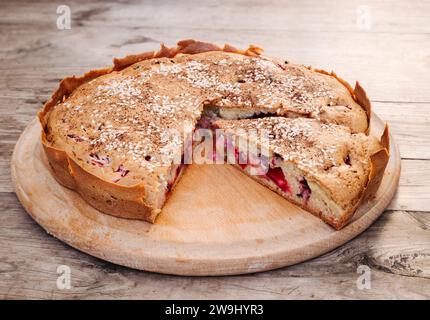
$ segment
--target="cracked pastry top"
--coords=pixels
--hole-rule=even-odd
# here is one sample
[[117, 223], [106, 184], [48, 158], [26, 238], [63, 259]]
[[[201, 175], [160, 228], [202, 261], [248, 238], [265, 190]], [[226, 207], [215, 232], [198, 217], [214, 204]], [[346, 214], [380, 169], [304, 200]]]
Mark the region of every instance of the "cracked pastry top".
[[261, 116], [273, 116], [293, 118], [310, 118], [323, 124], [333, 124], [345, 127], [352, 133], [368, 133], [371, 105], [358, 83], [354, 90], [335, 74], [262, 56], [261, 49], [252, 46], [244, 52], [227, 45], [223, 49], [211, 44], [190, 40], [179, 42], [176, 48], [163, 47], [157, 52], [149, 52], [115, 60], [112, 68], [91, 71], [81, 77], [65, 78], [39, 115], [43, 129], [42, 138], [45, 150], [57, 180], [64, 185], [76, 190], [91, 204], [102, 211], [115, 215], [154, 221], [168, 195], [183, 169], [173, 159], [180, 157], [184, 149], [184, 137], [195, 128], [205, 110], [215, 111], [217, 118], [232, 120]]

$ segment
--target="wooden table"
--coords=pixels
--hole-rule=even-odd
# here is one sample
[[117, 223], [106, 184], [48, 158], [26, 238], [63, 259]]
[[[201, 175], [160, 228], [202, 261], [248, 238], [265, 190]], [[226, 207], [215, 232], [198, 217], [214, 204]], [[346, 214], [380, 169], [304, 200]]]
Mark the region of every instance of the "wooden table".
[[[125, 298], [164, 299], [199, 298], [282, 298], [390, 298], [430, 298], [430, 199], [429, 195], [430, 167], [430, 3], [422, 1], [350, 1], [344, 4], [328, 1], [272, 1], [238, 0], [227, 4], [221, 1], [203, 3], [188, 1], [126, 1], [122, 4], [98, 1], [66, 1], [71, 10], [71, 29], [61, 30], [57, 29], [57, 2], [12, 1], [0, 3], [0, 207], [0, 299], [27, 298]], [[244, 47], [251, 43], [265, 48], [267, 54], [335, 71], [350, 82], [359, 79], [372, 99], [374, 110], [390, 124], [402, 156], [402, 173], [398, 192], [388, 209], [374, 225], [351, 242], [323, 256], [301, 264], [265, 273], [241, 276], [192, 278], [161, 275], [127, 269], [90, 257], [71, 248], [45, 233], [24, 211], [13, 192], [9, 167], [12, 150], [19, 135], [63, 77], [110, 64], [112, 57], [154, 49], [161, 42], [171, 45], [183, 38], [192, 38]], [[57, 267], [64, 264], [71, 268], [72, 289], [57, 289]], [[357, 267], [364, 264], [370, 268], [371, 289], [359, 289]]]

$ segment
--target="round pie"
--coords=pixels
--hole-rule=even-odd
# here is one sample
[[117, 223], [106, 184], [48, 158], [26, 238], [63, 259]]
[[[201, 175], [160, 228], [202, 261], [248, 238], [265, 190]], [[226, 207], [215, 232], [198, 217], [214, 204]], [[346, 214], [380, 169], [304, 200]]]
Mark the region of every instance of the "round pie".
[[[62, 185], [75, 190], [90, 204], [101, 211], [119, 217], [141, 219], [153, 223], [190, 160], [187, 156], [189, 149], [197, 145], [195, 137], [200, 128], [213, 133], [220, 131], [218, 137], [230, 142], [235, 166], [290, 201], [318, 216], [337, 229], [345, 225], [361, 201], [378, 187], [388, 160], [388, 132], [386, 128], [381, 140], [368, 135], [371, 113], [369, 100], [359, 84], [353, 89], [335, 74], [263, 56], [260, 48], [252, 46], [243, 51], [228, 45], [223, 47], [192, 40], [184, 40], [172, 49], [162, 45], [160, 50], [114, 60], [114, 67], [87, 72], [83, 77], [66, 77], [39, 113], [43, 146], [55, 177]], [[239, 140], [268, 150], [263, 163], [257, 164], [250, 160], [261, 156], [261, 152], [244, 154], [236, 146]], [[242, 133], [253, 130], [261, 137], [253, 138]]]

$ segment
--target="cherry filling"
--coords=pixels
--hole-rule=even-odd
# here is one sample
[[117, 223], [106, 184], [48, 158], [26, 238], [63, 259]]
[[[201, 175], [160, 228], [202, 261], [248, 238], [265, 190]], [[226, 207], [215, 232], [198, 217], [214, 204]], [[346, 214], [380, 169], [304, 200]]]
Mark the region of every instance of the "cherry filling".
[[303, 176], [303, 178], [299, 180], [300, 186], [300, 192], [297, 196], [304, 199], [306, 202], [309, 199], [311, 194], [311, 190], [307, 182], [307, 181]]
[[291, 190], [282, 170], [279, 166], [274, 168], [269, 168], [268, 172], [266, 173], [266, 177], [273, 181], [282, 191], [287, 192], [291, 192]]

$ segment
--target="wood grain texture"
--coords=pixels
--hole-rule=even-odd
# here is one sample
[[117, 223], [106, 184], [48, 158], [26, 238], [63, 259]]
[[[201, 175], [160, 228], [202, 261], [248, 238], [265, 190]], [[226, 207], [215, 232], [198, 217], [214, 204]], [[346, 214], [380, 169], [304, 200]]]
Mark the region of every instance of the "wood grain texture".
[[[396, 211], [388, 211], [363, 234], [336, 250], [316, 259], [297, 265], [273, 271], [251, 275], [218, 277], [182, 277], [152, 274], [114, 265], [89, 256], [71, 248], [47, 234], [16, 204], [17, 200], [14, 194], [4, 192], [0, 197], [1, 210], [0, 237], [0, 298], [31, 298], [35, 299], [50, 298], [73, 298], [164, 299], [201, 298], [224, 299], [232, 298], [253, 299], [282, 299], [373, 298], [430, 298], [429, 256], [428, 235], [430, 223], [429, 215], [421, 213]], [[72, 290], [58, 290], [56, 286], [57, 275], [56, 270], [59, 265], [71, 266], [72, 282]], [[372, 271], [372, 288], [368, 290], [359, 290], [356, 285], [358, 265], [368, 265]]]
[[[59, 185], [52, 175], [39, 136], [41, 129], [38, 119], [34, 119], [24, 131], [16, 145], [12, 159], [11, 169], [14, 188], [21, 202], [30, 215], [50, 234], [84, 252], [111, 262], [137, 269], [168, 274], [197, 276], [243, 274], [271, 270], [305, 261], [329, 251], [350, 240], [362, 232], [379, 217], [391, 200], [397, 188], [400, 172], [400, 157], [394, 139], [390, 139], [390, 158], [384, 173], [384, 177], [377, 193], [360, 205], [352, 219], [343, 229], [336, 231], [317, 218], [292, 204], [228, 165], [190, 165], [154, 224], [141, 221], [117, 218], [100, 213], [85, 202], [78, 194]], [[370, 133], [378, 137], [384, 129], [384, 123], [373, 114]]]
[[[429, 33], [430, 3], [421, 1], [350, 1], [346, 3], [327, 1], [239, 1], [202, 3], [189, 1], [125, 1], [121, 4], [102, 1], [74, 1], [67, 1], [72, 11], [72, 30], [59, 31], [56, 27], [56, 3], [49, 1], [4, 1], [0, 2], [0, 112], [0, 298], [287, 298], [430, 298], [429, 257], [430, 227], [430, 201], [427, 195], [430, 178], [429, 143], [430, 82]], [[321, 257], [305, 263], [261, 274], [216, 278], [196, 278], [164, 276], [114, 266], [76, 251], [49, 236], [26, 215], [12, 191], [9, 166], [13, 147], [21, 132], [63, 77], [110, 64], [112, 57], [153, 49], [160, 41], [173, 45], [177, 40], [191, 37], [221, 43], [228, 42], [242, 47], [252, 43], [265, 47], [267, 54], [280, 56], [299, 62], [334, 70], [349, 81], [359, 79], [368, 92], [376, 112], [389, 121], [403, 159], [399, 190], [388, 211], [365, 232], [349, 243]], [[72, 289], [61, 291], [56, 288], [56, 269], [61, 263], [72, 267]], [[358, 290], [355, 283], [358, 264], [368, 265], [372, 272], [372, 289]], [[357, 5], [368, 5], [372, 21], [371, 30], [361, 30], [356, 26]]]

